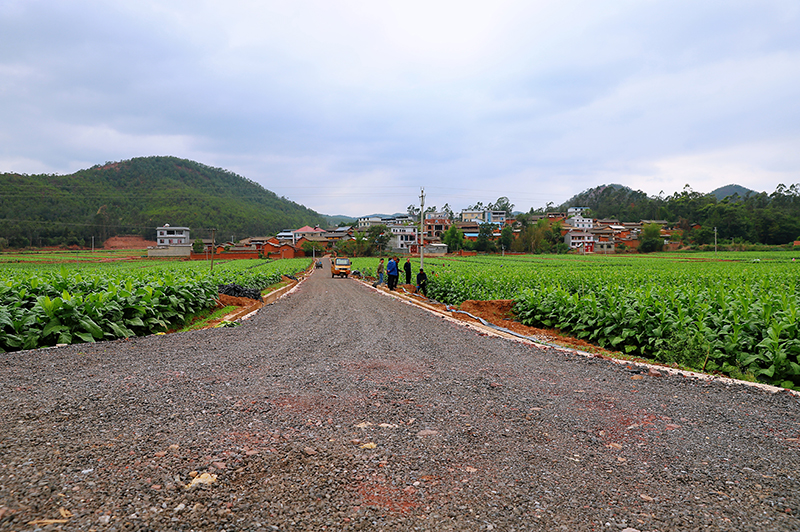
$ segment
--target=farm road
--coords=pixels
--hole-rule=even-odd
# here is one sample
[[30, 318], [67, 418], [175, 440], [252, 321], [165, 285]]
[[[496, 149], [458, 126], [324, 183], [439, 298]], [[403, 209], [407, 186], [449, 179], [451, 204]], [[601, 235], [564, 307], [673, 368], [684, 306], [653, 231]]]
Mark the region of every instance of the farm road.
[[672, 530], [800, 530], [800, 405], [795, 395], [676, 376], [650, 377], [631, 367], [482, 334], [405, 303], [352, 279], [332, 279], [325, 268], [312, 274], [295, 291], [236, 327], [0, 355], [0, 530], [517, 530], [667, 531]]

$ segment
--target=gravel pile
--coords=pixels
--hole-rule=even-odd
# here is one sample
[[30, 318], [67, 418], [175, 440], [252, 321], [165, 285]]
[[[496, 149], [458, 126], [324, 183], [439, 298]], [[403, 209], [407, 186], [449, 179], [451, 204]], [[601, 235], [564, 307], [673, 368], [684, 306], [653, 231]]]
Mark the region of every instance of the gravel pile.
[[559, 531], [800, 530], [800, 405], [796, 395], [679, 376], [652, 376], [644, 369], [486, 335], [407, 304], [353, 279], [329, 279], [324, 268], [303, 282], [295, 292], [262, 309], [242, 326], [0, 355], [0, 530], [190, 531], [357, 530], [554, 530]]

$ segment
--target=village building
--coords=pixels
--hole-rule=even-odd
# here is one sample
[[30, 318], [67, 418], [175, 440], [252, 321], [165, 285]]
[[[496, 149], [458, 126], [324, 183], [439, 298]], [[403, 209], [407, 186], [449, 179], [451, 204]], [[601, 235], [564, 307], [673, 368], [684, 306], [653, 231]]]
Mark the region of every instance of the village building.
[[567, 217], [582, 216], [584, 212], [589, 210], [589, 208], [584, 206], [577, 206], [575, 207], [569, 207], [567, 211]]
[[594, 226], [594, 220], [590, 218], [585, 218], [580, 215], [574, 215], [566, 220], [566, 224], [572, 227], [579, 229], [592, 229]]
[[313, 227], [307, 226], [302, 227], [302, 228], [292, 231], [293, 238], [292, 243], [296, 245], [300, 239], [306, 237], [306, 238], [320, 235], [326, 232], [318, 226]]
[[430, 212], [426, 214], [423, 224], [424, 226], [424, 233], [426, 240], [431, 241], [435, 239], [440, 240], [443, 234], [449, 229], [451, 222], [447, 214], [442, 212]]
[[410, 253], [412, 248], [417, 246], [417, 227], [413, 225], [407, 225], [393, 224], [389, 226], [391, 234], [389, 245], [393, 252], [398, 253]]
[[276, 237], [279, 241], [284, 242], [294, 242], [294, 235], [293, 231], [288, 229], [284, 229], [277, 234]]
[[158, 227], [156, 231], [157, 237], [157, 242], [158, 246], [168, 246], [191, 245], [190, 236], [190, 228], [186, 227], [173, 227], [166, 223], [163, 227]]
[[585, 252], [593, 252], [594, 250], [595, 239], [593, 234], [587, 231], [573, 229], [566, 232], [564, 236], [564, 241], [570, 249], [581, 249]]

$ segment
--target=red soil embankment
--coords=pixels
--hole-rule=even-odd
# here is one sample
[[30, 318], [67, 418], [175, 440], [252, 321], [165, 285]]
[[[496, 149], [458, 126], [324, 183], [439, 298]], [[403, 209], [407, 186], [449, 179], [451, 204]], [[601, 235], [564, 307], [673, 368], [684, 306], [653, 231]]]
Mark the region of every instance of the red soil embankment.
[[140, 236], [130, 235], [126, 235], [122, 236], [117, 236], [107, 239], [104, 243], [104, 249], [145, 249], [150, 246], [156, 246], [158, 242], [147, 240]]

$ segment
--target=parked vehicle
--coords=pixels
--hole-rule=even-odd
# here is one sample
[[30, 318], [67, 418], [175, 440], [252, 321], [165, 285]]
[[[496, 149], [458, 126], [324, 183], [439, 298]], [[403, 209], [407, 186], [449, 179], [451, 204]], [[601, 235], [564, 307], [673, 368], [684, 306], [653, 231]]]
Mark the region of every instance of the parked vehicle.
[[337, 257], [331, 259], [331, 272], [332, 278], [336, 276], [344, 277], [348, 277], [350, 273], [351, 269], [351, 263], [349, 258], [343, 257]]

